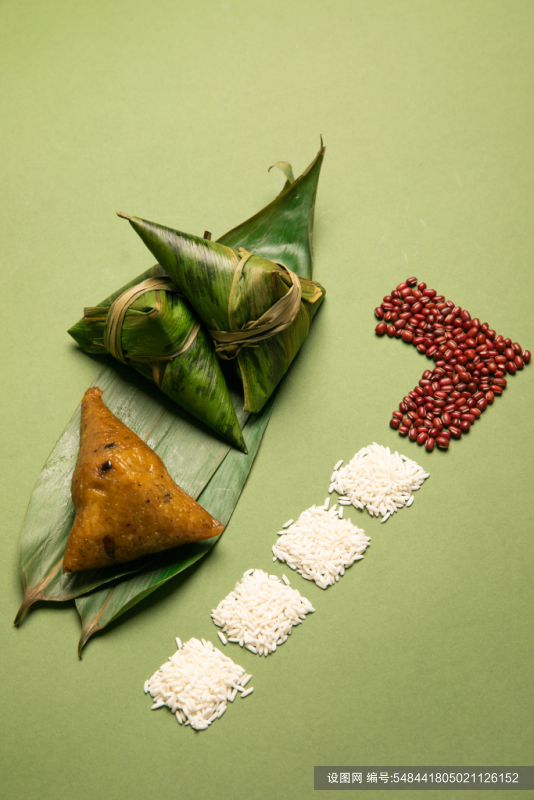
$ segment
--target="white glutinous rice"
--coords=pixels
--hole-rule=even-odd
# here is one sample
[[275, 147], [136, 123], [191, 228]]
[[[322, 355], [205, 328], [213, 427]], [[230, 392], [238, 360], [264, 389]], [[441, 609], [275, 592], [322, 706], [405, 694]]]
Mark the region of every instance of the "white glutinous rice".
[[346, 466], [339, 469], [333, 487], [340, 495], [346, 495], [354, 506], [361, 509], [366, 508], [371, 516], [386, 516], [409, 504], [413, 501], [412, 493], [420, 488], [429, 475], [416, 462], [397, 452], [391, 453], [389, 448], [374, 443], [359, 451]]
[[293, 519], [290, 519], [282, 526], [284, 530], [285, 529], [287, 528], [293, 523]]
[[307, 614], [315, 610], [307, 599], [276, 576], [270, 575], [258, 568], [251, 573], [245, 573], [232, 592], [226, 596], [212, 612], [212, 618], [215, 624], [222, 628], [227, 635], [230, 642], [235, 642], [254, 653], [266, 656], [276, 651], [277, 646], [286, 641], [293, 627], [304, 621]]
[[223, 645], [225, 645], [227, 644], [227, 640], [225, 636], [221, 631], [217, 631], [217, 633]]
[[290, 568], [298, 571], [304, 578], [314, 581], [321, 588], [325, 589], [336, 582], [354, 562], [363, 558], [363, 554], [370, 542], [364, 531], [358, 528], [348, 519], [341, 519], [336, 515], [321, 508], [311, 507], [303, 512], [297, 521], [279, 537], [272, 549], [273, 554], [281, 561], [285, 562]]
[[225, 712], [228, 701], [232, 701], [237, 690], [243, 690], [250, 677], [242, 667], [236, 664], [208, 641], [191, 638], [164, 663], [147, 682], [149, 692], [154, 700], [152, 710], [167, 705], [176, 716], [178, 721], [198, 730], [205, 730]]
[[408, 501], [406, 504], [406, 507], [410, 507], [412, 504], [414, 500], [414, 499], [413, 495]]
[[340, 459], [336, 464], [334, 468], [335, 473], [340, 468], [343, 463], [343, 459]]

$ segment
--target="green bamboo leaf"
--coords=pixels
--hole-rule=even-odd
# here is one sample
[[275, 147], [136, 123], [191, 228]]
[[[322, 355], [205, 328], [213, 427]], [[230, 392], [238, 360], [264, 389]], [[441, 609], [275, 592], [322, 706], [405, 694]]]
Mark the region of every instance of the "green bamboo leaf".
[[315, 203], [320, 172], [324, 156], [325, 148], [322, 144], [316, 157], [304, 172], [290, 186], [286, 186], [279, 196], [254, 216], [216, 240], [221, 244], [234, 248], [242, 247], [251, 252], [275, 262], [280, 261], [299, 276], [308, 279], [312, 279], [313, 255], [312, 241]]
[[[221, 537], [211, 539], [178, 548], [159, 554], [150, 565], [135, 575], [135, 580], [123, 580], [112, 586], [103, 588], [77, 598], [76, 604], [82, 623], [82, 630], [78, 651], [79, 656], [90, 637], [104, 628], [172, 578], [203, 558]], [[238, 501], [251, 468], [272, 411], [272, 401], [257, 415], [251, 415], [244, 429], [244, 436], [249, 453], [245, 456], [232, 448], [210, 482], [197, 499], [200, 504], [226, 526]]]
[[292, 167], [290, 163], [284, 161], [280, 161], [269, 167], [268, 171], [269, 173], [271, 169], [276, 168], [280, 169], [286, 178], [286, 182], [284, 186], [282, 191], [288, 188], [295, 181]]

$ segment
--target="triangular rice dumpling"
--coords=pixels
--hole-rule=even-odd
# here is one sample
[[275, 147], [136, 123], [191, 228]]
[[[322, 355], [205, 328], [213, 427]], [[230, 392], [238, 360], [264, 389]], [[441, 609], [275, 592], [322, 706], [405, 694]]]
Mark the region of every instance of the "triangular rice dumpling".
[[[250, 253], [243, 249], [239, 250], [138, 218], [119, 214], [126, 218], [195, 310], [217, 342], [224, 341], [219, 337], [246, 336], [271, 315], [273, 333], [267, 332], [258, 339], [235, 346], [219, 344], [216, 349], [222, 357], [236, 360], [245, 395], [244, 411], [256, 413], [261, 410], [286, 372], [309, 333], [311, 323], [324, 298], [325, 290], [319, 283], [298, 277], [284, 265]], [[290, 292], [301, 299], [278, 325], [276, 307], [287, 298]]]
[[72, 494], [76, 516], [66, 547], [63, 563], [64, 572], [106, 567], [188, 543], [210, 538], [221, 534], [224, 527], [173, 481], [159, 456], [105, 406], [101, 399], [103, 392], [94, 386], [85, 393], [82, 403], [79, 453], [72, 481]]
[[[212, 341], [189, 304], [176, 291], [159, 289], [142, 294], [130, 306], [121, 322], [120, 335], [121, 349], [125, 361], [144, 376], [155, 383], [167, 396], [238, 449], [247, 452], [243, 436], [227, 385], [216, 356]], [[106, 352], [105, 335], [110, 307], [130, 289], [148, 283], [150, 279], [165, 278], [164, 270], [158, 264], [111, 295], [95, 307], [85, 309], [84, 317], [70, 329], [69, 333], [86, 352], [102, 354]]]

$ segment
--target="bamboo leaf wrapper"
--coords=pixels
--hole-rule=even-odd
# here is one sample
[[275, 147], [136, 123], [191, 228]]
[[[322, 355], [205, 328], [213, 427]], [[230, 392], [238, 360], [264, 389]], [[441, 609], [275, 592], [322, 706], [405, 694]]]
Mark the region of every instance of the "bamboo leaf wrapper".
[[[276, 263], [242, 249], [237, 251], [227, 246], [133, 217], [126, 218], [193, 306], [216, 340], [227, 339], [241, 336], [244, 344], [220, 344], [216, 349], [229, 358], [237, 357], [238, 371], [244, 387], [246, 411], [259, 412], [283, 377], [308, 335], [312, 319], [320, 306], [325, 294], [323, 287], [304, 278], [292, 280], [290, 271], [281, 263]], [[299, 291], [300, 304], [291, 317], [272, 322], [271, 330], [254, 339], [245, 338], [254, 332], [255, 327], [269, 327], [261, 324], [285, 296], [294, 291]]]
[[[175, 291], [158, 290], [148, 292], [136, 299], [126, 312], [118, 334], [124, 359], [145, 377], [154, 382], [169, 397], [181, 407], [242, 451], [246, 451], [243, 435], [232, 404], [228, 388], [216, 356], [212, 341], [188, 303]], [[85, 309], [84, 317], [70, 329], [69, 333], [85, 351], [93, 353], [106, 353], [106, 332], [110, 311], [127, 290], [155, 277], [166, 277], [161, 267], [156, 265], [100, 303], [97, 307]]]

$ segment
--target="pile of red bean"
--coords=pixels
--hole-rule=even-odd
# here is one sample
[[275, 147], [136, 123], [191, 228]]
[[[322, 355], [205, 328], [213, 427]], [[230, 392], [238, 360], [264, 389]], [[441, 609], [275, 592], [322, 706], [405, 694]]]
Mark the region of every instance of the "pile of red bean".
[[417, 350], [435, 361], [435, 369], [425, 371], [418, 385], [399, 403], [399, 411], [394, 411], [389, 425], [403, 435], [432, 451], [435, 445], [442, 449], [447, 449], [451, 438], [459, 439], [466, 433], [496, 396], [501, 396], [507, 385], [506, 373], [513, 375], [531, 361], [531, 353], [509, 339], [504, 338], [478, 319], [471, 319], [470, 313], [432, 290], [412, 276], [395, 288], [374, 311], [379, 322], [375, 329], [377, 334], [398, 338], [415, 346]]

